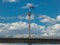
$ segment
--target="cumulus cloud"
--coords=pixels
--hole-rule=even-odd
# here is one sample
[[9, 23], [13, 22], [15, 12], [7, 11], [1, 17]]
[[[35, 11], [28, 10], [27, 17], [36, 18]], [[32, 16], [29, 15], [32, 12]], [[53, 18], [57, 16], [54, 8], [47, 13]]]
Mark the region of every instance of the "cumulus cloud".
[[35, 30], [41, 30], [45, 29], [45, 26], [41, 26], [36, 24], [37, 23], [31, 23], [31, 29], [33, 30], [37, 29]]
[[[45, 25], [46, 26], [39, 25], [35, 23], [31, 23], [31, 28], [30, 29], [31, 29], [31, 37], [35, 38], [34, 37], [39, 37], [42, 38], [41, 36], [44, 36], [45, 37], [46, 36], [47, 39], [48, 37], [54, 37], [55, 38], [56, 37], [57, 38], [57, 35], [59, 37], [60, 34], [60, 23], [57, 23], [57, 22], [60, 22], [56, 20], [60, 17], [58, 15], [56, 19], [52, 18], [48, 16], [45, 16], [45, 15], [44, 16], [40, 16], [39, 18], [42, 18], [42, 20], [39, 21], [43, 22], [43, 20], [45, 20], [44, 23], [49, 22], [51, 23], [53, 22], [55, 24], [49, 25], [47, 26]], [[28, 22], [22, 22], [22, 21], [19, 21], [19, 22], [8, 23], [6, 24], [6, 23], [0, 23], [0, 36], [5, 37], [6, 36], [6, 37], [16, 37], [16, 38], [25, 37], [26, 36], [26, 39], [28, 37], [28, 33], [25, 33], [25, 32], [28, 32]], [[27, 16], [26, 17], [24, 17], [25, 19], [27, 18], [28, 19]], [[31, 19], [34, 19], [34, 18], [31, 18]], [[21, 34], [23, 32], [24, 34]], [[20, 31], [22, 31], [21, 33]], [[37, 36], [36, 34], [38, 34]], [[9, 34], [7, 35], [7, 34]], [[45, 19], [46, 19], [46, 20]], [[55, 23], [56, 22], [56, 23]], [[3, 36], [2, 35], [3, 35]], [[11, 36], [12, 35], [12, 36]], [[22, 36], [21, 35], [22, 35]]]
[[[41, 33], [39, 35], [34, 35], [32, 36], [34, 38], [35, 37], [35, 38], [39, 38], [40, 37], [40, 38], [59, 38], [59, 35], [60, 35], [60, 24], [55, 24], [55, 25], [49, 26], [47, 28], [43, 27], [43, 29], [41, 29]], [[23, 37], [23, 36], [19, 36], [19, 37]], [[18, 37], [17, 35], [14, 36]], [[38, 27], [37, 30], [38, 30]], [[57, 27], [55, 28], [55, 27]], [[59, 32], [57, 33], [57, 32]], [[23, 35], [25, 35], [23, 34]], [[32, 27], [33, 28], [33, 27]], [[36, 27], [35, 27], [36, 28]], [[41, 33], [42, 33], [42, 34]], [[41, 35], [40, 35], [41, 34]], [[58, 37], [57, 37], [58, 36]]]
[[[1, 33], [4, 33], [4, 35], [3, 35], [4, 38], [6, 36], [6, 37], [9, 37], [11, 33], [12, 35], [11, 37], [13, 36], [13, 38], [21, 38], [24, 37], [24, 38], [28, 38], [28, 34], [18, 34], [17, 32], [16, 34], [13, 34], [13, 32], [12, 33], [10, 31], [14, 31], [17, 30], [17, 31], [20, 31], [20, 30], [26, 31], [26, 28], [28, 30], [28, 23], [27, 22], [22, 22], [21, 20], [20, 22], [8, 23], [8, 24], [5, 24], [5, 23], [0, 23], [0, 28], [2, 31], [0, 31], [1, 32], [0, 35], [1, 36]], [[40, 37], [40, 38], [43, 38], [41, 36], [45, 37], [46, 36], [47, 39], [49, 36], [52, 36], [52, 37], [59, 36], [60, 33], [59, 30], [60, 31], [60, 24], [54, 24], [54, 25], [46, 27], [45, 26], [41, 26], [35, 23], [31, 23], [31, 29], [32, 31], [37, 33], [39, 32], [39, 35], [31, 34], [31, 36], [33, 38], [35, 37], [35, 38], [39, 38]], [[9, 31], [7, 32], [7, 31]], [[9, 33], [10, 32], [10, 34]], [[6, 33], [8, 33], [6, 34]], [[40, 34], [42, 34], [40, 35]], [[27, 31], [28, 32], [28, 31]], [[38, 32], [37, 32], [38, 31]], [[40, 32], [39, 32], [40, 31]], [[58, 33], [57, 32], [58, 32]], [[8, 34], [8, 35], [7, 34]]]
[[56, 18], [57, 21], [60, 21], [60, 16], [59, 14]]
[[49, 23], [54, 23], [54, 24], [58, 22], [60, 22], [60, 15], [59, 15], [55, 18], [51, 18], [51, 17], [44, 15], [42, 15], [37, 18], [41, 19], [40, 22], [44, 23], [51, 22]]
[[47, 23], [45, 22], [56, 23], [56, 19], [50, 17], [45, 15], [40, 16], [38, 17], [43, 19], [41, 20], [39, 21], [45, 23]]
[[8, 2], [12, 3], [13, 2], [17, 2], [19, 0], [1, 0], [4, 2]]
[[[28, 14], [27, 16], [18, 16], [18, 19], [24, 19], [28, 20], [29, 18]], [[35, 18], [34, 15], [31, 15], [30, 18], [30, 20], [33, 20]]]
[[[28, 37], [28, 34], [20, 34], [18, 32], [22, 30], [22, 31], [26, 31], [27, 30], [28, 33], [28, 23], [26, 22], [19, 21], [20, 22], [8, 23], [6, 24], [6, 23], [0, 23], [0, 29], [1, 31], [0, 31], [0, 37], [13, 37], [13, 38], [21, 38], [21, 37], [25, 37], [26, 38]], [[52, 36], [55, 37], [55, 36], [59, 36], [60, 33], [60, 24], [54, 24], [54, 25], [46, 27], [45, 26], [42, 26], [35, 23], [31, 23], [31, 36], [33, 39], [34, 37], [39, 38], [39, 37], [42, 38], [41, 36], [46, 36], [46, 37]], [[35, 35], [34, 32], [39, 34], [38, 35]], [[17, 33], [16, 31], [18, 31]], [[12, 31], [14, 31], [12, 32]], [[15, 31], [15, 32], [14, 32]], [[57, 33], [58, 32], [58, 33]], [[15, 34], [16, 33], [16, 34]]]
[[34, 8], [39, 6], [40, 5], [36, 5], [32, 3], [26, 3], [26, 5], [21, 7], [23, 9], [30, 8]]
[[[8, 25], [8, 26], [9, 29], [7, 30], [21, 30], [28, 27], [28, 26], [27, 22], [14, 22], [16, 23], [7, 24], [4, 26]], [[23, 27], [23, 28], [22, 29], [22, 27]], [[7, 28], [7, 27], [6, 27], [6, 28]]]
[[36, 6], [31, 3], [27, 3], [26, 5], [21, 8], [29, 8], [31, 6]]
[[[50, 36], [54, 37], [58, 36], [59, 38], [60, 30], [60, 22], [59, 24], [60, 20], [60, 15], [58, 15], [55, 19], [45, 15], [41, 15], [43, 16], [39, 16], [40, 22], [45, 23], [51, 23], [48, 25], [47, 26], [44, 30], [42, 30], [43, 35], [42, 33], [42, 36]], [[45, 24], [45, 26], [46, 26], [46, 25]]]
[[[0, 37], [2, 34], [7, 36], [6, 34], [9, 34], [9, 33], [11, 34], [10, 31], [16, 31], [17, 30], [17, 31], [20, 31], [21, 30], [25, 31], [28, 30], [28, 23], [27, 22], [22, 22], [21, 20], [20, 22], [8, 23], [6, 24], [6, 23], [0, 23], [0, 29], [1, 31], [0, 31], [1, 33], [0, 33]], [[38, 32], [39, 29], [40, 31], [42, 30], [45, 29], [45, 26], [41, 26], [36, 24], [36, 23], [31, 23], [31, 31], [36, 32], [36, 31]], [[13, 33], [12, 33], [13, 36]], [[18, 33], [15, 33], [18, 34]], [[28, 31], [27, 31], [28, 32]], [[9, 36], [9, 35], [8, 36]]]
[[56, 30], [60, 30], [60, 24], [56, 24], [51, 27]]
[[[55, 25], [47, 26], [46, 30], [43, 30], [42, 33], [43, 33], [42, 36], [50, 36], [58, 38], [59, 37], [60, 31], [60, 24], [53, 24]], [[56, 37], [57, 35], [58, 37]]]

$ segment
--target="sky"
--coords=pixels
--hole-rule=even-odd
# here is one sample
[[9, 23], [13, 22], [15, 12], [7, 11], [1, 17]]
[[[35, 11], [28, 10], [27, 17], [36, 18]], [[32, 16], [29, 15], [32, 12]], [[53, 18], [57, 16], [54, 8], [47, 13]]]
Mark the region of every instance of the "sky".
[[[31, 17], [30, 15], [31, 21], [30, 19], [31, 28], [30, 29], [32, 30], [30, 30], [32, 38], [33, 37], [36, 36], [34, 37], [38, 37], [42, 38], [43, 35], [44, 36], [46, 36], [47, 39], [47, 37], [50, 38], [54, 37], [55, 38], [59, 39], [60, 37], [60, 0], [0, 0], [0, 37], [4, 37], [2, 38], [7, 37], [12, 37], [10, 38], [14, 37], [13, 38], [28, 37], [28, 18], [29, 6], [32, 6], [36, 8], [30, 10], [31, 12]], [[24, 36], [25, 35], [27, 36]], [[44, 38], [45, 38], [45, 37], [43, 37]]]
[[[28, 37], [28, 18], [29, 6], [33, 6], [36, 8], [32, 9], [31, 10], [31, 17], [30, 15], [31, 21], [30, 19], [31, 29], [30, 27], [31, 31], [30, 29], [31, 35], [31, 37], [34, 37], [39, 38], [37, 37], [41, 38], [45, 38], [46, 35], [46, 38], [53, 38], [51, 37], [59, 39], [60, 37], [60, 0], [0, 0], [0, 37], [5, 38], [5, 37], [16, 38], [24, 37]], [[26, 44], [6, 44], [8, 43], [4, 44], [0, 43], [0, 45], [28, 45]], [[34, 45], [60, 45], [60, 44], [31, 44]]]

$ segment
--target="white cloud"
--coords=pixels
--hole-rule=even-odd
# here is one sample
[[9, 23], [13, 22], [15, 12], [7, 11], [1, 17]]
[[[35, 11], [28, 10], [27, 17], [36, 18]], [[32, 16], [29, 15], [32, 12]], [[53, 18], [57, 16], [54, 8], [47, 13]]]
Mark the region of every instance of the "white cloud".
[[19, 0], [1, 0], [4, 2], [8, 2], [12, 3], [13, 2], [17, 2]]
[[[53, 36], [54, 37], [59, 35], [60, 33], [60, 24], [53, 24], [55, 25], [47, 26], [46, 30], [43, 30], [42, 33], [43, 33], [42, 36]], [[58, 32], [58, 33], [57, 34], [57, 32]]]
[[59, 24], [60, 20], [60, 15], [57, 16], [56, 19], [50, 17], [45, 15], [40, 16], [38, 17], [40, 20], [40, 22], [45, 23], [49, 23], [49, 25], [47, 25], [47, 26], [44, 31], [43, 29], [42, 32], [43, 33], [42, 36], [49, 36], [47, 37], [52, 36], [56, 38], [58, 38], [55, 36], [58, 36], [59, 38], [60, 32], [60, 22]]
[[[55, 36], [53, 37], [58, 36], [59, 36], [60, 32], [60, 24], [56, 22], [59, 22], [57, 20], [58, 18], [55, 19], [48, 16], [43, 15], [43, 16], [38, 17], [43, 19], [39, 21], [46, 23], [46, 22], [55, 23], [51, 25], [49, 25], [46, 27], [47, 26], [42, 26], [35, 23], [31, 23], [31, 30], [33, 34], [33, 32], [38, 33], [39, 31], [39, 36], [34, 35], [34, 37], [37, 36], [35, 37], [44, 36], [50, 37], [48, 36]], [[23, 31], [28, 30], [28, 23], [26, 22], [18, 21], [20, 22], [6, 23], [8, 24], [4, 23], [0, 23], [0, 31], [2, 34], [3, 32], [5, 36], [6, 35], [8, 37], [6, 34], [7, 33], [8, 35], [10, 31], [12, 31], [19, 30], [17, 31], [23, 30]], [[21, 35], [17, 33], [18, 34], [13, 34], [12, 32], [13, 37], [22, 37], [18, 35]], [[34, 19], [34, 17], [35, 16], [31, 15], [31, 19]], [[28, 19], [27, 15], [26, 17], [25, 15], [24, 19]], [[25, 35], [27, 37], [28, 34]], [[57, 17], [59, 17], [58, 15]], [[22, 35], [24, 36], [24, 34]], [[29, 31], [27, 31], [27, 32], [28, 32]], [[10, 34], [11, 34], [11, 33], [10, 32]], [[1, 34], [0, 33], [0, 35], [1, 35]]]
[[34, 4], [28, 3], [26, 5], [21, 8], [29, 8], [30, 6], [34, 6], [32, 5]]
[[[24, 28], [28, 28], [28, 23], [26, 22], [17, 22], [9, 24], [8, 28], [9, 26], [9, 29], [15, 30], [13, 29], [17, 30], [23, 27]], [[36, 24], [37, 23], [31, 23], [31, 28], [34, 29], [40, 29], [38, 30], [43, 29], [45, 28], [45, 26], [41, 26]]]
[[[41, 33], [40, 33], [41, 35], [40, 36], [48, 36], [49, 37], [49, 36], [57, 36], [56, 34], [57, 34], [58, 31], [60, 33], [59, 30], [60, 30], [60, 24], [55, 24], [51, 26], [45, 27], [45, 26], [41, 26], [36, 24], [36, 23], [31, 23], [31, 30], [35, 32], [35, 31], [41, 31]], [[21, 29], [21, 30], [25, 30], [27, 28], [28, 29], [28, 23], [25, 22], [16, 22], [16, 23], [12, 23], [12, 24], [11, 23], [9, 28], [10, 30], [20, 30]], [[12, 27], [11, 29], [10, 27]], [[16, 35], [14, 35], [15, 37]], [[24, 28], [22, 29], [22, 28]], [[42, 34], [41, 34], [42, 33]], [[27, 36], [27, 35], [26, 36]], [[19, 37], [20, 37], [20, 36]]]
[[46, 35], [51, 36], [59, 36], [60, 32], [60, 22], [59, 24], [60, 20], [60, 15], [57, 16], [56, 19], [52, 18], [48, 16], [43, 15], [38, 18], [43, 18], [40, 20], [40, 22], [45, 23], [47, 23], [48, 24], [46, 28], [44, 28], [46, 29], [42, 31], [44, 37], [44, 35], [48, 36]]
[[34, 6], [32, 3], [27, 3], [26, 5], [27, 7]]
[[45, 23], [47, 22], [54, 23], [60, 22], [60, 15], [57, 16], [56, 19], [50, 17], [45, 15], [42, 15], [37, 18], [41, 19], [40, 22]]
[[[36, 33], [41, 32], [39, 33], [39, 36], [36, 35], [34, 36], [33, 37], [37, 36], [36, 37], [39, 37], [39, 36], [48, 36], [49, 37], [49, 36], [57, 36], [56, 34], [60, 34], [59, 30], [60, 31], [60, 24], [55, 24], [51, 26], [45, 27], [45, 26], [41, 26], [35, 23], [31, 23], [31, 29], [33, 32], [36, 32]], [[5, 23], [0, 23], [0, 30], [2, 30], [0, 32], [1, 32], [0, 35], [3, 35], [1, 33], [4, 33], [4, 34], [6, 37], [9, 37], [9, 33], [11, 31], [17, 30], [19, 31], [22, 30], [25, 31], [27, 29], [28, 30], [28, 23], [27, 22], [22, 22], [21, 20], [20, 22], [8, 23], [6, 25]], [[11, 34], [13, 35], [13, 37], [18, 37], [18, 38], [21, 37], [21, 35], [17, 33], [17, 34], [10, 33]], [[8, 35], [6, 35], [6, 32]], [[27, 37], [28, 34], [27, 35], [25, 35]], [[59, 33], [57, 33], [58, 31]], [[37, 31], [39, 31], [37, 32]], [[18, 34], [18, 35], [17, 34]], [[24, 35], [24, 34], [23, 34]], [[20, 35], [20, 36], [19, 36]]]
[[56, 18], [57, 21], [60, 21], [60, 16], [59, 14]]
[[37, 29], [35, 30], [41, 30], [45, 29], [45, 26], [41, 26], [36, 24], [37, 23], [31, 23], [31, 29], [35, 29], [33, 30]]
[[[18, 16], [18, 19], [24, 19], [28, 20], [29, 19], [28, 15], [26, 16]], [[30, 18], [30, 20], [33, 20], [35, 18], [34, 15], [31, 15]]]
[[50, 20], [46, 19], [41, 19], [43, 20], [39, 20], [44, 23], [46, 22], [50, 22]]
[[[0, 32], [3, 31], [14, 30], [20, 30], [24, 29], [28, 27], [28, 24], [25, 22], [16, 22], [14, 23], [10, 23], [4, 24], [6, 23], [0, 23]], [[23, 27], [23, 28], [22, 29], [22, 27]]]
[[49, 20], [50, 17], [45, 15], [41, 15], [37, 18], [48, 18]]
[[21, 16], [16, 17], [19, 19], [25, 19], [25, 17]]
[[22, 9], [31, 8], [31, 7], [34, 8], [40, 6], [32, 3], [26, 3], [26, 5], [21, 7]]
[[[5, 24], [7, 23], [0, 23], [0, 29], [1, 31], [0, 32], [4, 34], [3, 35], [8, 34], [10, 31], [19, 30], [17, 31], [22, 30], [28, 30], [28, 24], [29, 23], [25, 22], [20, 21], [20, 22], [9, 23]], [[46, 27], [45, 26], [41, 26], [36, 24], [37, 23], [31, 23], [31, 30], [35, 32], [39, 30], [41, 31], [42, 30]], [[17, 34], [18, 34], [18, 33], [17, 32]], [[3, 34], [0, 34], [1, 35]], [[12, 33], [12, 35], [13, 35], [13, 34]], [[7, 36], [8, 35], [6, 35], [6, 36]]]
[[[9, 29], [12, 30], [20, 30], [24, 29], [28, 27], [28, 24], [25, 22], [14, 22], [16, 23], [12, 23], [9, 25]], [[23, 27], [23, 28], [22, 29], [22, 27]]]
[[39, 16], [39, 18], [43, 18], [39, 21], [43, 23], [49, 22], [52, 23], [56, 23], [56, 19], [50, 17], [45, 15], [41, 15], [43, 16]]
[[51, 27], [56, 30], [60, 30], [60, 24], [56, 24]]

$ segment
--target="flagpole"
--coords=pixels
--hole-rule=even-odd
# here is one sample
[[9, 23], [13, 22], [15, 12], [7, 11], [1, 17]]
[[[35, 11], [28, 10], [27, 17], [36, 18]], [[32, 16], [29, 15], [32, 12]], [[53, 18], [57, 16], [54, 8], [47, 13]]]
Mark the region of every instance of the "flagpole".
[[29, 29], [28, 27], [29, 34], [29, 38], [31, 38], [30, 28], [31, 30], [30, 21], [31, 12], [29, 7], [28, 18], [28, 25]]
[[[30, 23], [31, 17], [31, 8], [33, 8], [33, 6], [29, 6], [28, 10], [29, 8], [28, 17], [28, 28], [29, 38], [31, 38], [31, 30], [30, 32], [31, 28], [31, 24], [30, 26], [31, 21]], [[31, 43], [28, 43], [28, 45], [31, 45]]]

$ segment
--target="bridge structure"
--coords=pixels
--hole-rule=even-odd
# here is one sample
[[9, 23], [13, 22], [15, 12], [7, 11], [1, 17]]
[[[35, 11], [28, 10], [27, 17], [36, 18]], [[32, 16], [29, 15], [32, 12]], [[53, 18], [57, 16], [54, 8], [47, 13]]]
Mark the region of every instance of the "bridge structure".
[[35, 38], [0, 38], [0, 43], [27, 43], [28, 45], [35, 44], [60, 44], [60, 39], [47, 39]]

